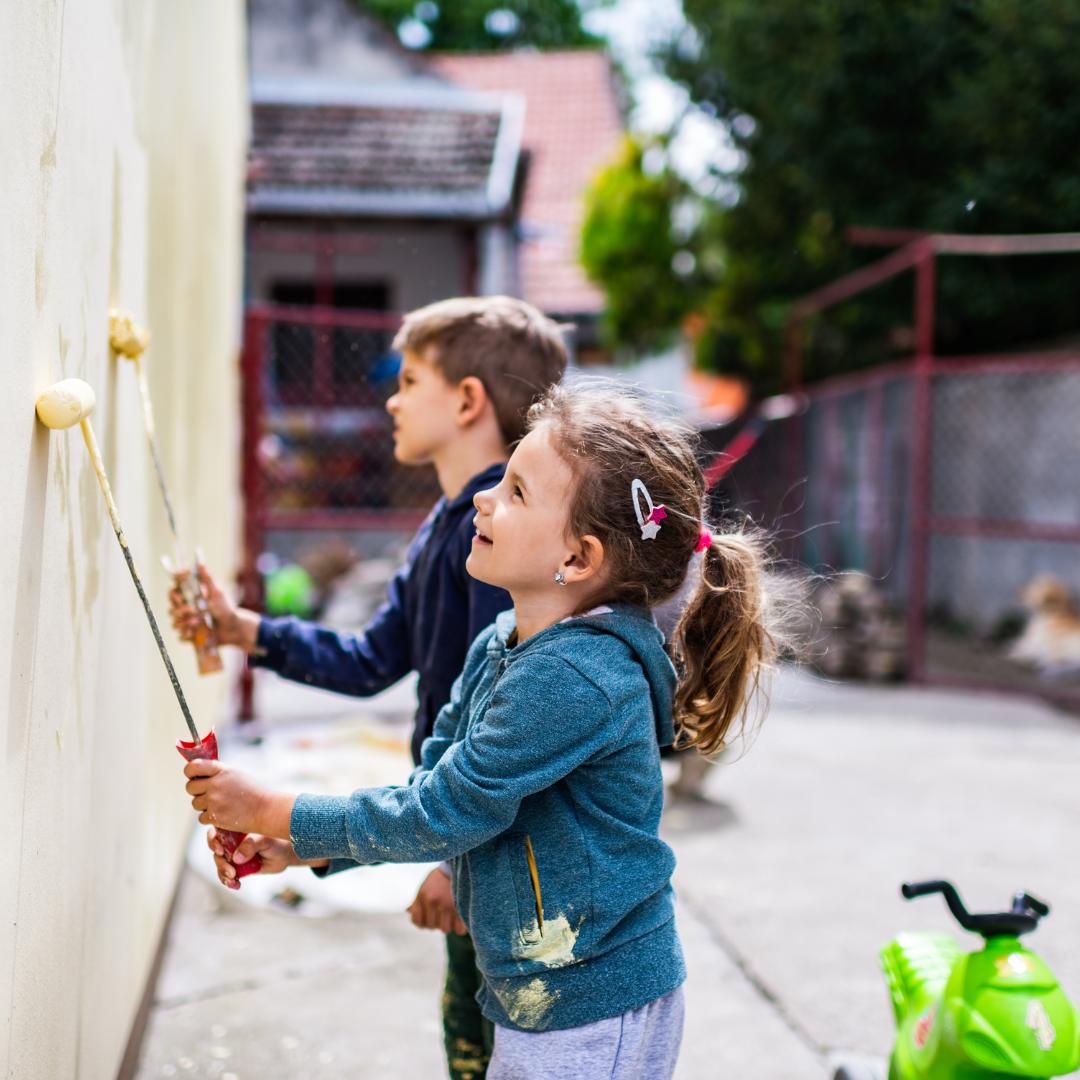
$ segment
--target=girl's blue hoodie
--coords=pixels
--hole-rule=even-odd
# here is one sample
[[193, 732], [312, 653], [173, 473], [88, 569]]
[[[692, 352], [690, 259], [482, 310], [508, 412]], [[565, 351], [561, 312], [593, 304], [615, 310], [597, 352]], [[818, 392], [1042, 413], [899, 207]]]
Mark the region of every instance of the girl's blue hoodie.
[[622, 606], [563, 621], [516, 645], [514, 612], [505, 612], [476, 639], [408, 786], [360, 790], [347, 797], [299, 795], [291, 817], [291, 839], [300, 857], [344, 860], [332, 870], [357, 863], [450, 861], [457, 907], [472, 934], [484, 983], [478, 997], [484, 1014], [496, 1023], [526, 1031], [568, 1028], [604, 1019], [647, 1004], [681, 985], [686, 973], [675, 925], [671, 883], [675, 857], [658, 835], [663, 795], [658, 746], [673, 741], [672, 709], [675, 675], [660, 633], [647, 613]]

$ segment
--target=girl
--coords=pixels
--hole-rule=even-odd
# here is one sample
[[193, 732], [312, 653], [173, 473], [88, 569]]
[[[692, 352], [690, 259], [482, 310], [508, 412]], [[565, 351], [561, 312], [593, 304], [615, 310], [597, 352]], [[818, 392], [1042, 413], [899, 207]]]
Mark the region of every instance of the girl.
[[[478, 998], [497, 1031], [488, 1078], [671, 1077], [681, 1036], [685, 969], [675, 925], [671, 884], [674, 856], [657, 834], [663, 804], [659, 746], [676, 740], [710, 755], [721, 750], [773, 652], [759, 551], [742, 535], [711, 535], [703, 522], [704, 486], [691, 431], [673, 419], [654, 416], [639, 398], [610, 384], [558, 387], [530, 411], [530, 426], [497, 486], [474, 496], [476, 534], [466, 567], [473, 577], [508, 590], [515, 605], [477, 638], [407, 787], [358, 790], [347, 797], [277, 795], [217, 762], [191, 762], [187, 787], [202, 822], [291, 841], [291, 846], [249, 836], [245, 850], [272, 856], [271, 867], [301, 861], [335, 870], [379, 861], [450, 861], [457, 910], [472, 933], [484, 982]], [[674, 632], [675, 670], [648, 610], [679, 590], [695, 550], [698, 583]], [[219, 857], [223, 879], [235, 871]]]

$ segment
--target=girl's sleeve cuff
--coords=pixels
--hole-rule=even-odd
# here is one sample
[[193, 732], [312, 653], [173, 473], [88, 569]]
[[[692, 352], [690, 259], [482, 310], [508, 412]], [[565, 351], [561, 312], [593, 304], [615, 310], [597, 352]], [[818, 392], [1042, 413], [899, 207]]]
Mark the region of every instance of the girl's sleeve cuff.
[[295, 800], [290, 819], [290, 838], [297, 855], [303, 859], [330, 858], [350, 858], [346, 824], [349, 802], [348, 797], [301, 794]]

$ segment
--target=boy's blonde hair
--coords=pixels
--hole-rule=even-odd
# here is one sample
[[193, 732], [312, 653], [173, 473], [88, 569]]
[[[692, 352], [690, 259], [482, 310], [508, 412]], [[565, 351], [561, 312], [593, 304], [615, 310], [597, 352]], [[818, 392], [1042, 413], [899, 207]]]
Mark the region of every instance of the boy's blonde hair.
[[[575, 484], [568, 509], [568, 535], [597, 537], [605, 547], [603, 595], [590, 594], [586, 605], [621, 602], [650, 609], [677, 594], [691, 568], [698, 580], [671, 638], [679, 675], [674, 705], [678, 745], [695, 746], [706, 756], [720, 752], [729, 742], [732, 726], [743, 720], [763, 672], [777, 654], [778, 636], [763, 544], [747, 531], [715, 532], [699, 566], [691, 561], [707, 526], [705, 482], [696, 454], [698, 435], [676, 417], [660, 415], [639, 395], [606, 380], [553, 387], [529, 412], [529, 430], [545, 429], [574, 473]], [[668, 513], [655, 540], [643, 540], [632, 494], [633, 480], [642, 480], [656, 504]]]
[[508, 296], [456, 297], [428, 305], [407, 314], [392, 344], [397, 351], [410, 350], [435, 364], [449, 382], [456, 383], [471, 375], [481, 380], [493, 405], [503, 439], [509, 447], [524, 435], [526, 414], [532, 402], [562, 378], [568, 359], [561, 328], [532, 305]]

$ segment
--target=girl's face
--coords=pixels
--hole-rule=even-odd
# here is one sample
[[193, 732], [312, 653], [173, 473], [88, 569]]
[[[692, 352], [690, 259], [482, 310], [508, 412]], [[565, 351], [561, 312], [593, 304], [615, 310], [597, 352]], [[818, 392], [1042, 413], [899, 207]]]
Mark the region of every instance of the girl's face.
[[542, 427], [525, 435], [509, 460], [503, 479], [496, 487], [477, 493], [474, 498], [476, 535], [466, 565], [469, 574], [479, 580], [508, 590], [518, 603], [522, 598], [571, 592], [553, 581], [556, 572], [562, 569], [571, 584], [580, 573], [580, 559], [571, 540], [566, 537], [569, 502], [574, 481], [570, 467], [554, 447], [547, 429]]

